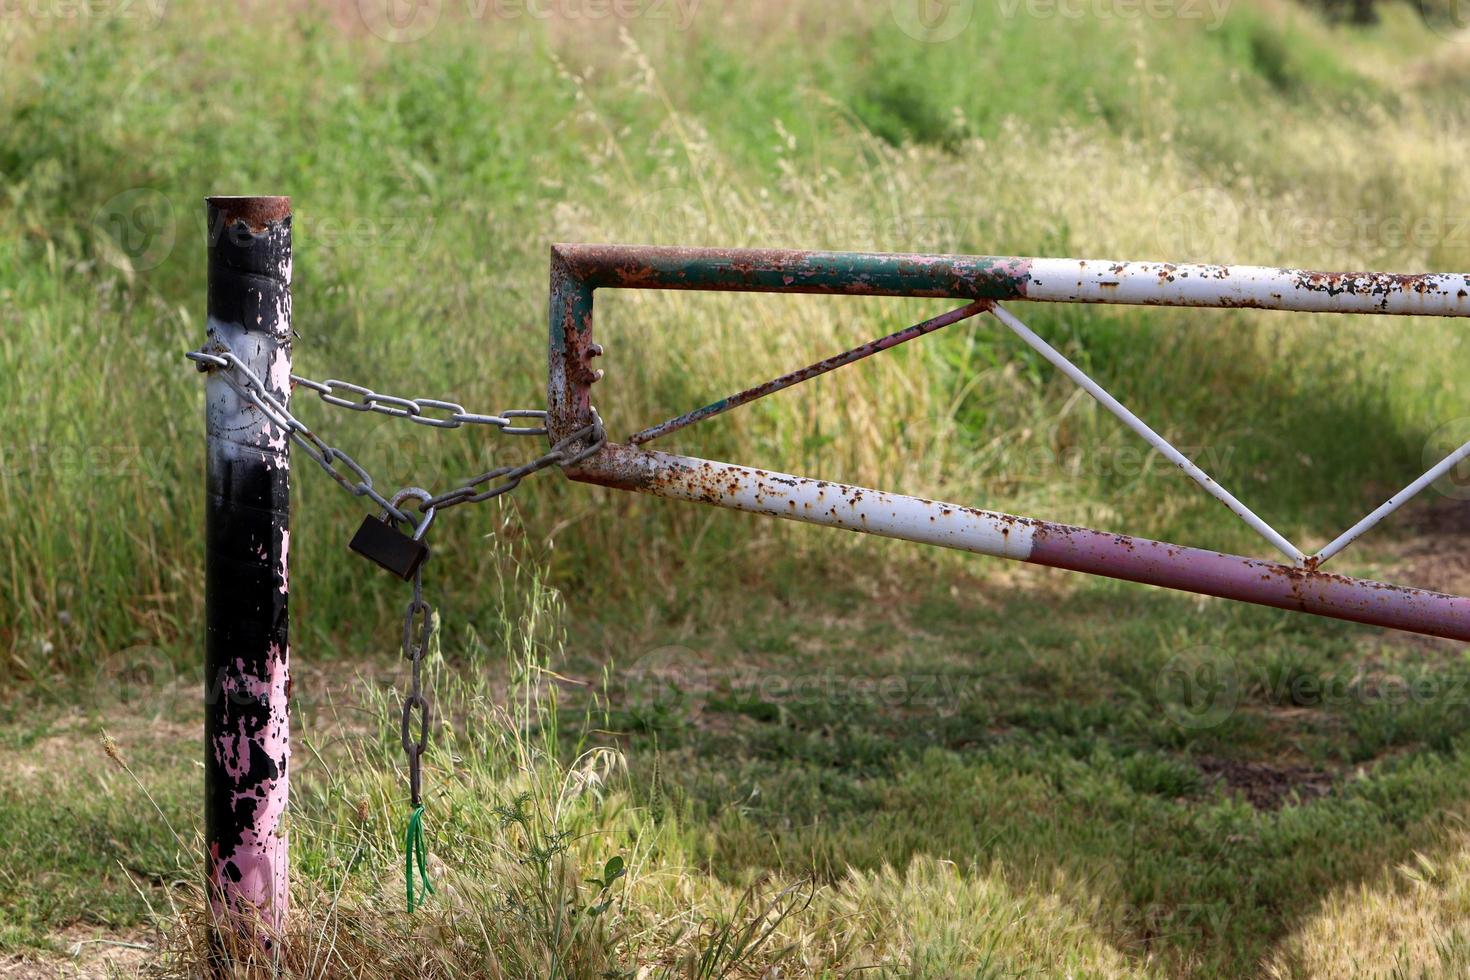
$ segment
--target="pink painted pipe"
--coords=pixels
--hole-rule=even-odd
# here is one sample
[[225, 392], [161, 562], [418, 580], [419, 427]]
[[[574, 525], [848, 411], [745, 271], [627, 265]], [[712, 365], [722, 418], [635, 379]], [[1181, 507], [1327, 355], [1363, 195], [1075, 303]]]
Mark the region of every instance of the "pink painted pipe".
[[[288, 840], [285, 827], [290, 752], [288, 699], [290, 691], [288, 618], [289, 460], [287, 435], [246, 402], [215, 368], [206, 383], [206, 593], [205, 822], [207, 887], [216, 922], [215, 965], [224, 970], [242, 942], [267, 949], [277, 943], [288, 922]], [[233, 351], [284, 405], [289, 398], [291, 358], [291, 219], [289, 198], [210, 198], [208, 202], [208, 351]]]
[[981, 510], [958, 505], [707, 460], [613, 444], [566, 472], [574, 480], [936, 545], [1114, 578], [1459, 640], [1470, 640], [1470, 599], [1289, 566], [1273, 562]]

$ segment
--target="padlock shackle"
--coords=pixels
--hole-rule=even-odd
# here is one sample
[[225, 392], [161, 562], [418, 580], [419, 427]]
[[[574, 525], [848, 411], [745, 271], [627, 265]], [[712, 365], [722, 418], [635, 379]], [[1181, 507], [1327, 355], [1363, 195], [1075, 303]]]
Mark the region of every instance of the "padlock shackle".
[[[434, 498], [427, 490], [417, 487], [405, 487], [394, 494], [390, 501], [391, 506], [396, 509], [402, 501], [409, 499], [417, 499], [422, 504], [426, 504]], [[431, 506], [424, 510], [420, 509], [423, 516], [412, 532], [411, 536], [414, 541], [421, 541], [435, 518], [436, 507]], [[385, 512], [384, 519], [391, 520], [391, 515]]]

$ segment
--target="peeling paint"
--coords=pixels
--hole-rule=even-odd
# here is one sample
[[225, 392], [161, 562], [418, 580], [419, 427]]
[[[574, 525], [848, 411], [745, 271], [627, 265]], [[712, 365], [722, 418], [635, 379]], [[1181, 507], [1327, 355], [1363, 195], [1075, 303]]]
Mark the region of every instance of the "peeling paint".
[[[743, 291], [930, 297], [993, 302], [1015, 300], [1403, 315], [1470, 316], [1470, 274], [1328, 273], [1284, 268], [1053, 258], [962, 256], [565, 244], [552, 247], [548, 400], [548, 427], [552, 440], [564, 438], [590, 422], [591, 387], [602, 375], [590, 363], [602, 350], [593, 340], [593, 297], [599, 288]], [[566, 473], [576, 480], [935, 544], [1096, 574], [1457, 639], [1470, 639], [1470, 599], [1331, 575], [1317, 567], [1332, 551], [1308, 558], [1255, 517], [1257, 529], [1302, 565], [1298, 567], [989, 512], [612, 444]], [[830, 369], [851, 351], [636, 434], [639, 443]], [[1191, 462], [1172, 460], [1238, 515], [1256, 517]], [[1382, 508], [1344, 536], [1349, 539], [1381, 516]]]
[[[289, 436], [237, 394], [224, 378], [211, 374], [206, 385], [206, 595], [205, 828], [209, 900], [219, 925], [268, 945], [283, 931], [288, 910], [286, 817], [290, 755], [288, 695], [290, 680], [288, 623], [289, 561]], [[282, 199], [231, 199], [209, 204], [209, 348], [232, 350], [284, 405], [290, 398], [290, 204]]]
[[[1454, 639], [1470, 640], [1470, 599], [1168, 543], [863, 488], [756, 470], [743, 466], [611, 444], [569, 473], [572, 478], [595, 484], [912, 541], [1108, 577]], [[821, 507], [825, 491], [835, 491], [838, 502]]]

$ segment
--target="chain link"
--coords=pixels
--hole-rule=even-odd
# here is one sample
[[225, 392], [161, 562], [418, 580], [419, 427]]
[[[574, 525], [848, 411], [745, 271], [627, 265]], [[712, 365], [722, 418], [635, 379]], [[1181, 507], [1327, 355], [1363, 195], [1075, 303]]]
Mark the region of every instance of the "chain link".
[[[337, 483], [354, 496], [366, 496], [399, 523], [412, 523], [412, 518], [395, 506], [374, 488], [372, 478], [362, 466], [345, 453], [327, 444], [290, 413], [248, 366], [229, 350], [219, 354], [196, 350], [185, 355], [200, 365], [201, 370], [225, 368], [230, 370], [221, 376], [237, 393], [286, 433], [295, 444], [322, 467]], [[348, 474], [342, 473], [337, 464], [348, 469]]]
[[[417, 521], [375, 489], [371, 475], [349, 455], [323, 441], [274, 397], [255, 373], [231, 351], [193, 351], [186, 355], [203, 369], [227, 369], [222, 376], [240, 396], [257, 409], [353, 496], [367, 497], [397, 523], [413, 526]], [[406, 398], [378, 393], [364, 386], [336, 379], [318, 381], [292, 374], [291, 382], [315, 392], [328, 404], [360, 412], [375, 412], [438, 428], [457, 428], [466, 424], [485, 424], [511, 436], [546, 436], [546, 411], [519, 409], [488, 415], [466, 412], [461, 404], [441, 399]], [[516, 489], [525, 477], [556, 465], [572, 465], [594, 454], [606, 444], [606, 431], [594, 408], [592, 422], [556, 443], [547, 453], [525, 464], [495, 468], [477, 475], [453, 489], [422, 502], [422, 512], [487, 500]], [[540, 425], [518, 425], [515, 420], [536, 420]], [[355, 400], [336, 394], [339, 390], [356, 394]]]
[[[435, 628], [433, 608], [423, 599], [421, 568], [414, 573], [412, 598], [406, 609], [402, 633], [402, 648], [404, 657], [411, 664], [411, 678], [409, 691], [403, 702], [400, 733], [402, 746], [408, 762], [411, 803], [414, 808], [421, 806], [421, 759], [427, 749], [431, 724], [431, 706], [422, 689], [422, 667]], [[416, 736], [413, 729], [416, 714], [418, 723]]]
[[[547, 453], [536, 459], [516, 466], [499, 467], [480, 474], [466, 481], [458, 487], [432, 498], [424, 504], [424, 509], [433, 508], [440, 510], [461, 504], [481, 502], [516, 489], [524, 478], [555, 465], [574, 465], [599, 451], [606, 443], [605, 431], [597, 411], [593, 409], [593, 422], [556, 443]], [[544, 420], [545, 413], [528, 413], [541, 415]], [[479, 489], [484, 483], [490, 486]]]
[[[372, 476], [349, 455], [325, 442], [293, 415], [245, 363], [227, 349], [218, 353], [205, 350], [187, 353], [201, 370], [216, 369], [235, 392], [281, 430], [350, 494], [369, 498], [397, 523], [409, 525], [415, 538], [422, 536], [438, 511], [461, 504], [485, 501], [516, 489], [526, 477], [556, 465], [572, 465], [598, 452], [607, 442], [604, 426], [594, 408], [591, 423], [555, 443], [548, 452], [529, 462], [488, 470], [437, 496], [419, 488], [405, 487], [390, 499], [374, 488]], [[368, 387], [336, 379], [318, 381], [292, 374], [291, 383], [315, 391], [324, 403], [358, 412], [374, 412], [437, 428], [454, 429], [466, 424], [489, 425], [510, 436], [546, 436], [546, 411], [512, 410], [493, 415], [470, 413], [459, 403], [437, 399], [400, 397], [376, 392]], [[436, 627], [434, 610], [423, 598], [422, 565], [413, 573], [412, 596], [405, 613], [401, 641], [403, 654], [411, 666], [410, 687], [403, 700], [399, 734], [408, 765], [411, 800], [416, 812], [422, 803], [422, 758], [428, 748], [432, 719], [431, 704], [423, 692], [422, 669]], [[409, 497], [420, 501], [418, 520], [398, 505]], [[412, 848], [410, 844], [409, 901], [412, 909]], [[516, 420], [534, 420], [535, 425], [518, 424]]]
[[[480, 414], [467, 412], [463, 405], [448, 400], [402, 397], [379, 393], [365, 386], [337, 379], [319, 381], [293, 374], [289, 377], [293, 384], [314, 391], [324, 403], [358, 412], [374, 412], [393, 417], [405, 418], [414, 423], [437, 428], [453, 429], [468, 424], [481, 424], [496, 427], [505, 435], [544, 436], [548, 430], [543, 426], [518, 426], [512, 420], [518, 418], [537, 418], [544, 421], [545, 412], [533, 410], [512, 410], [497, 414]], [[343, 398], [337, 391], [351, 392], [356, 398]]]

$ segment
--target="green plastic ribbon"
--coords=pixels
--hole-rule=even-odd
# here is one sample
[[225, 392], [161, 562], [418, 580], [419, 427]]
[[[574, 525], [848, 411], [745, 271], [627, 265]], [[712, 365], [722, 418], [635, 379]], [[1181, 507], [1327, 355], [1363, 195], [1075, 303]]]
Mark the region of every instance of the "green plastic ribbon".
[[[434, 890], [427, 874], [426, 865], [427, 850], [422, 822], [425, 806], [419, 805], [414, 810], [409, 820], [405, 837], [407, 909], [410, 913], [422, 906], [428, 895], [433, 894]], [[415, 897], [415, 864], [420, 883], [421, 893], [416, 904]]]

